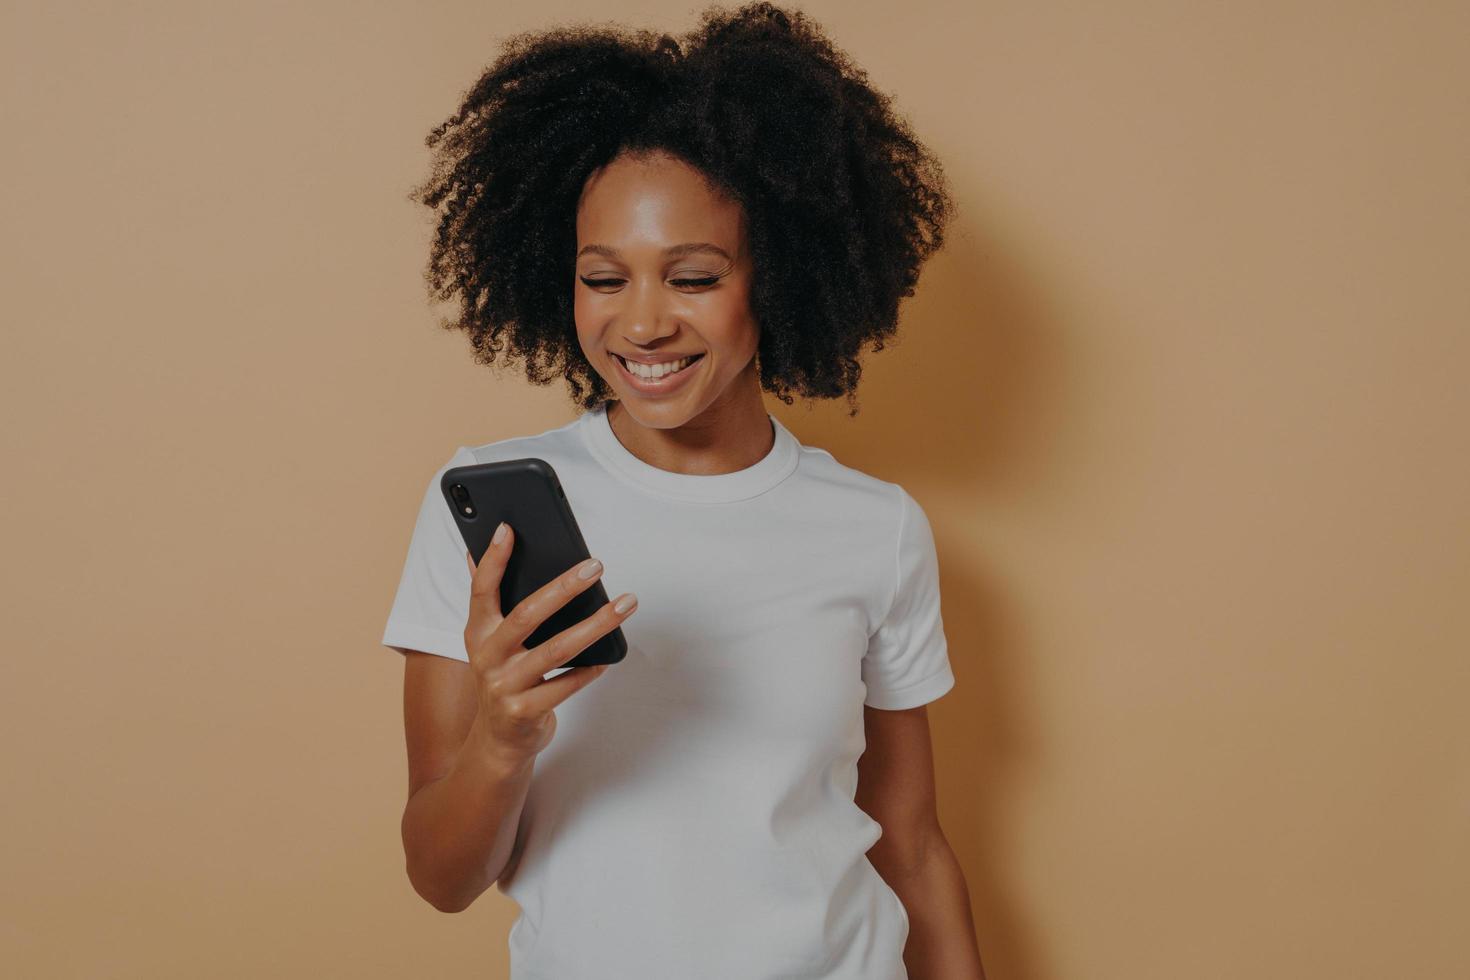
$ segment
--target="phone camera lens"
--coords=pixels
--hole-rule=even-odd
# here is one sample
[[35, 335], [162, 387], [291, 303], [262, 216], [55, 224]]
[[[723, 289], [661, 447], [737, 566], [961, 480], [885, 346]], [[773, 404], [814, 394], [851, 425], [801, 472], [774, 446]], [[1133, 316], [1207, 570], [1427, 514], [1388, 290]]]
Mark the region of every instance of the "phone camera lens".
[[464, 514], [466, 518], [473, 518], [475, 514], [475, 509], [467, 489], [461, 484], [456, 483], [451, 486], [450, 492], [460, 512]]

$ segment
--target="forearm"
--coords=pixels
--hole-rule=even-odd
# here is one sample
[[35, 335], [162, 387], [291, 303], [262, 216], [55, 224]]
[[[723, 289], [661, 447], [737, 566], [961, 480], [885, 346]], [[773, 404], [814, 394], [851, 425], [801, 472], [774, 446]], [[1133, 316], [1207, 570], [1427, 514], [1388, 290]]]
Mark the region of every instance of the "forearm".
[[401, 826], [408, 876], [416, 892], [441, 912], [461, 912], [497, 880], [512, 852], [521, 811], [530, 785], [534, 758], [522, 764], [504, 760], [487, 748], [481, 723], [478, 716], [449, 773], [415, 792], [405, 807]]
[[947, 841], [940, 837], [926, 848], [923, 860], [910, 872], [883, 876], [902, 901], [909, 915], [910, 930], [904, 953], [904, 962], [910, 980], [986, 980], [974, 930], [969, 895], [962, 869]]

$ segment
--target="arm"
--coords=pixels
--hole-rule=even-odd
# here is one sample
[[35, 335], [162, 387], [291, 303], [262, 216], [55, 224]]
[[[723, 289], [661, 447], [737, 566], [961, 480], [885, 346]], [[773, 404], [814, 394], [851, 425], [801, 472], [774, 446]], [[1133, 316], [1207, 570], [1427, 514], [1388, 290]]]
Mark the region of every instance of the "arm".
[[496, 882], [510, 858], [523, 805], [530, 785], [535, 756], [525, 762], [505, 760], [490, 749], [483, 733], [471, 665], [465, 662], [416, 651], [406, 652], [404, 715], [409, 767], [409, 795], [401, 825], [408, 877], [416, 892], [441, 912], [460, 912]]
[[910, 936], [904, 953], [905, 967], [913, 980], [986, 980], [972, 921], [972, 913], [964, 874], [938, 823], [932, 750], [926, 706], [902, 710], [864, 709], [867, 748], [860, 760], [856, 803], [883, 827], [883, 834], [869, 853], [870, 861], [901, 900], [910, 918]]

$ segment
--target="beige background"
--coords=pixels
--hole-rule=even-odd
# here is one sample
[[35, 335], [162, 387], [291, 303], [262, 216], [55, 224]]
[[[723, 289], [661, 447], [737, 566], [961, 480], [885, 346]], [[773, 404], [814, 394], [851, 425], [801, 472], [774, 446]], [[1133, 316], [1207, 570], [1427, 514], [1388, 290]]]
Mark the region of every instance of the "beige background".
[[[942, 4], [825, 2], [806, 6], [897, 101], [947, 167], [963, 213], [905, 312], [903, 343], [869, 360], [860, 413], [767, 403], [803, 440], [912, 491], [935, 525], [957, 690], [932, 707], [943, 822], [966, 868], [991, 979], [1446, 978], [1470, 973], [1461, 927], [1470, 904], [1467, 567], [1470, 148], [1466, 7], [1454, 4], [1124, 3]], [[399, 657], [378, 644], [423, 486], [454, 447], [543, 430], [573, 417], [563, 393], [475, 366], [461, 337], [439, 332], [419, 280], [430, 225], [403, 197], [427, 162], [421, 142], [512, 30], [604, 17], [681, 32], [695, 17], [679, 3], [6, 4], [3, 19], [4, 514], [6, 623], [0, 962], [23, 977], [504, 977], [512, 902], [493, 891], [460, 916], [438, 914], [409, 888], [397, 832], [406, 784]]]

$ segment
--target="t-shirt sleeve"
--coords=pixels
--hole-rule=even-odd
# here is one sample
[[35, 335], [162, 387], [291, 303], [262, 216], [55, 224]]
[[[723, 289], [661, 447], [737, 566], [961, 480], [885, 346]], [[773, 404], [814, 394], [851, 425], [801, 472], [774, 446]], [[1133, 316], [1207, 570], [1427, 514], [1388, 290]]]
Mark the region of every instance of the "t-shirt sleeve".
[[955, 680], [949, 660], [941, 613], [937, 554], [930, 524], [921, 506], [900, 486], [901, 506], [895, 564], [895, 588], [890, 609], [870, 639], [862, 664], [862, 678], [867, 687], [865, 705], [890, 710], [912, 708], [935, 700], [953, 688]]
[[434, 473], [423, 496], [382, 641], [384, 645], [403, 654], [410, 649], [469, 662], [462, 635], [468, 619], [471, 577], [466, 558], [467, 549], [439, 486], [443, 473], [451, 467], [477, 462], [471, 450], [460, 446], [452, 457]]

